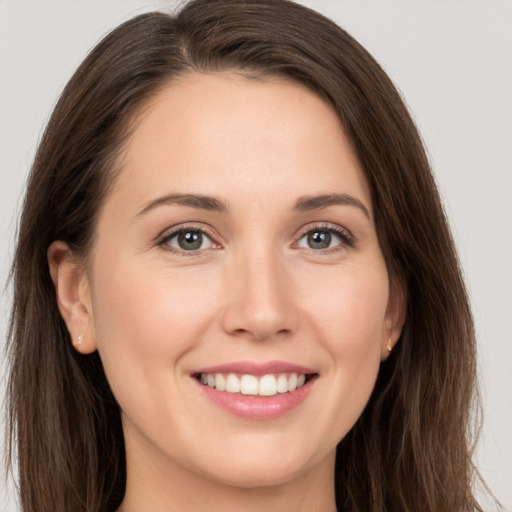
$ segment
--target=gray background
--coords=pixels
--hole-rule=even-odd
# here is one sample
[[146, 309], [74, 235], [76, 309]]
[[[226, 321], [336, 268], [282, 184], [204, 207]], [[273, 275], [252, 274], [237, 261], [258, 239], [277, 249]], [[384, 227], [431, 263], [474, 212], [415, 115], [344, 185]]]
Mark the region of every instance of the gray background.
[[[512, 316], [512, 171], [512, 3], [508, 0], [416, 0], [311, 0], [302, 2], [329, 16], [346, 29], [374, 54], [401, 90], [423, 134], [451, 223], [472, 298], [479, 342], [480, 378], [484, 403], [485, 419], [477, 456], [478, 467], [490, 486], [507, 510], [512, 510]], [[42, 128], [61, 89], [88, 50], [107, 31], [131, 16], [148, 10], [172, 7], [176, 2], [132, 0], [82, 1], [0, 0], [0, 237], [0, 284], [4, 285], [13, 251], [16, 223], [24, 183]], [[11, 512], [17, 511], [12, 484], [0, 484], [0, 511]], [[10, 295], [8, 291], [0, 297], [0, 347], [4, 345]], [[0, 396], [4, 395], [5, 367], [0, 364]], [[486, 511], [496, 509], [485, 499]]]

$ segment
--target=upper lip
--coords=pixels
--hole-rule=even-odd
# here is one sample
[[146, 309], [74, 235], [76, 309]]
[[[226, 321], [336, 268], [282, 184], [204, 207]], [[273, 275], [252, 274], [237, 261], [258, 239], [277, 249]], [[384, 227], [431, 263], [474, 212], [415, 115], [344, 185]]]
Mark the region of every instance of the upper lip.
[[247, 374], [257, 376], [261, 376], [269, 374], [291, 373], [304, 374], [311, 374], [316, 373], [313, 369], [300, 365], [283, 361], [272, 361], [261, 363], [246, 361], [238, 361], [200, 368], [192, 372], [194, 374], [199, 374], [203, 373], [208, 374], [222, 373]]

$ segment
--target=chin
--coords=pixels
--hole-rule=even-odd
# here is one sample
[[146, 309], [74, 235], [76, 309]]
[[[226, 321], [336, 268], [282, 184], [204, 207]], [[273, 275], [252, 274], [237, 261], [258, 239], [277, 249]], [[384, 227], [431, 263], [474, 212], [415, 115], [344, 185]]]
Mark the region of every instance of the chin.
[[308, 468], [292, 468], [268, 467], [264, 468], [260, 467], [254, 467], [248, 463], [247, 467], [243, 467], [238, 471], [227, 471], [216, 475], [217, 480], [227, 485], [246, 489], [277, 486], [280, 486], [292, 481], [304, 473], [306, 473]]
[[334, 468], [334, 452], [331, 460], [329, 455], [320, 461], [312, 460], [303, 454], [287, 454], [283, 451], [273, 451], [272, 457], [262, 458], [260, 453], [253, 456], [247, 455], [231, 461], [225, 457], [221, 464], [207, 470], [208, 478], [213, 479], [230, 486], [248, 489], [250, 488], [280, 486], [311, 473], [325, 460], [329, 468]]

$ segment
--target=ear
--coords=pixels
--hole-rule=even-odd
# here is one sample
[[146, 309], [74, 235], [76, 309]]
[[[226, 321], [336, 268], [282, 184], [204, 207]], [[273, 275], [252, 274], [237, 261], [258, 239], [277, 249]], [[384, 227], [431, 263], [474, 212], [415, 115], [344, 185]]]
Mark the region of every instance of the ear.
[[60, 313], [65, 322], [75, 349], [82, 354], [89, 354], [96, 350], [96, 341], [92, 311], [91, 293], [89, 279], [82, 263], [73, 253], [67, 244], [61, 241], [56, 241], [50, 245], [47, 254], [50, 272], [55, 289], [57, 301]]
[[383, 329], [381, 345], [381, 361], [386, 360], [389, 356], [400, 336], [402, 332], [406, 317], [407, 297], [405, 284], [400, 278], [391, 278], [388, 301]]

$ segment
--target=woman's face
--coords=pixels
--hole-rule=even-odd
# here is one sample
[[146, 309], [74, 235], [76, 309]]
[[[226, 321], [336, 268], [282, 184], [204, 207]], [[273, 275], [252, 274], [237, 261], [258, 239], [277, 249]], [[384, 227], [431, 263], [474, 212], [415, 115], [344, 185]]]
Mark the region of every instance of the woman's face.
[[390, 336], [394, 342], [399, 333], [400, 298], [390, 291], [388, 274], [377, 239], [369, 193], [361, 171], [336, 114], [318, 97], [298, 84], [275, 80], [251, 80], [239, 76], [191, 74], [158, 94], [141, 114], [120, 160], [121, 174], [100, 212], [90, 266], [80, 289], [89, 322], [80, 351], [98, 349], [110, 384], [122, 410], [128, 465], [159, 473], [179, 471], [235, 485], [253, 486], [284, 482], [313, 471], [333, 471], [335, 447], [357, 420], [370, 397]]

